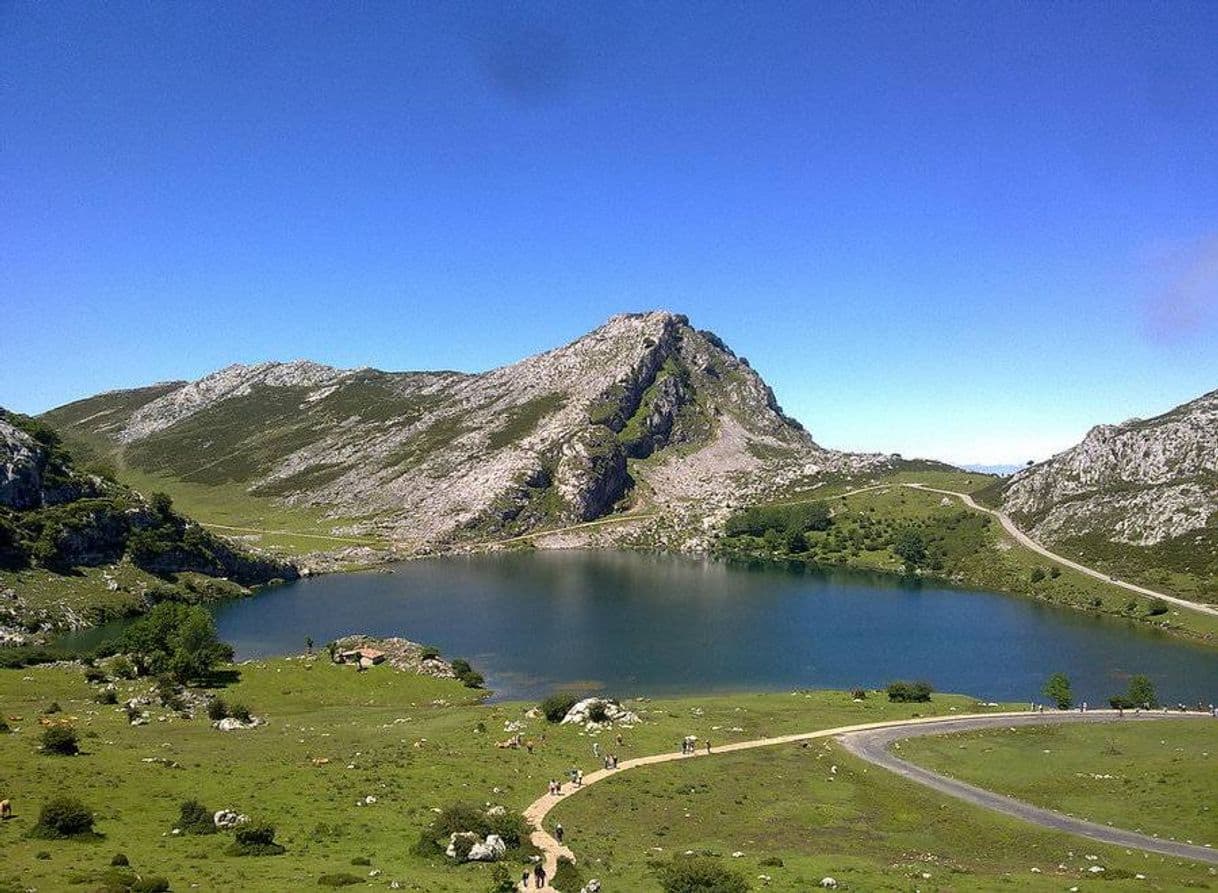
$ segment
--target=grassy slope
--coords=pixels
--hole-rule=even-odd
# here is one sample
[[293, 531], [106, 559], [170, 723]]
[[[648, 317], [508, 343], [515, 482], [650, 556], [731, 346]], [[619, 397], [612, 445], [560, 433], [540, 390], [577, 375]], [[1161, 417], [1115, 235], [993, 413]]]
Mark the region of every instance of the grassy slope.
[[143, 493], [161, 491], [169, 494], [180, 511], [216, 531], [270, 551], [287, 555], [298, 555], [362, 545], [382, 547], [388, 543], [378, 537], [356, 536], [335, 533], [348, 519], [327, 518], [319, 508], [286, 506], [271, 498], [251, 495], [241, 483], [204, 484], [186, 482], [165, 474], [151, 474], [128, 468], [119, 470], [119, 477], [126, 484]]
[[[640, 769], [609, 779], [559, 805], [547, 822], [562, 822], [586, 877], [597, 876], [612, 890], [658, 890], [648, 863], [691, 851], [718, 854], [725, 865], [742, 873], [759, 889], [806, 892], [831, 875], [847, 890], [1066, 890], [1176, 890], [1186, 886], [1208, 887], [1213, 880], [1209, 867], [1100, 845], [1070, 836], [1046, 831], [951, 800], [854, 758], [830, 742], [790, 745]], [[1086, 870], [1095, 863], [1106, 868], [1101, 884]]]
[[[1153, 624], [1185, 636], [1208, 642], [1218, 642], [1218, 618], [1176, 608], [1163, 615], [1149, 617], [1150, 600], [1065, 567], [1055, 579], [1047, 573], [1042, 581], [1032, 582], [1033, 569], [1050, 570], [1056, 565], [1017, 544], [988, 516], [966, 510], [957, 499], [944, 506], [942, 494], [926, 493], [899, 486], [904, 481], [967, 493], [989, 477], [961, 472], [903, 472], [877, 479], [886, 486], [843, 497], [852, 490], [872, 485], [868, 480], [839, 481], [799, 497], [782, 499], [778, 502], [824, 501], [834, 510], [835, 526], [825, 533], [809, 533], [810, 560], [897, 573], [902, 571], [901, 563], [887, 547], [874, 550], [853, 547], [852, 536], [859, 529], [863, 518], [895, 528], [911, 525], [926, 525], [943, 540], [937, 545], [944, 554], [943, 569], [935, 573], [963, 585], [1028, 596], [1081, 610], [1110, 614]], [[949, 524], [952, 516], [971, 519], [964, 523]]]
[[[418, 677], [379, 667], [363, 674], [327, 663], [285, 660], [241, 666], [242, 680], [222, 693], [270, 720], [259, 730], [224, 734], [212, 730], [205, 719], [183, 720], [154, 708], [152, 724], [130, 727], [118, 708], [97, 705], [79, 670], [52, 667], [0, 672], [0, 711], [19, 732], [0, 736], [0, 796], [12, 798], [18, 818], [0, 825], [0, 883], [17, 880], [42, 889], [60, 889], [69, 873], [103, 868], [116, 850], [127, 854], [136, 870], [167, 875], [178, 890], [197, 882], [203, 889], [298, 889], [314, 886], [320, 873], [369, 870], [350, 867], [351, 858], [366, 855], [381, 872], [379, 887], [396, 878], [409, 890], [457, 891], [489, 889], [489, 873], [484, 866], [456, 867], [413, 855], [410, 848], [437, 808], [458, 800], [521, 809], [570, 767], [597, 768], [589, 738], [578, 730], [523, 718], [528, 704], [479, 704], [457, 683]], [[623, 757], [672, 750], [684, 734], [695, 734], [721, 742], [878, 719], [912, 716], [918, 709], [873, 698], [857, 705], [842, 692], [751, 696], [726, 696], [629, 703], [644, 716], [645, 724], [624, 732]], [[232, 807], [275, 824], [289, 854], [279, 858], [245, 859], [223, 856], [226, 836], [178, 837], [169, 835], [182, 799], [197, 797], [210, 808]], [[62, 792], [78, 796], [96, 811], [102, 842], [38, 841], [23, 838], [46, 798]], [[37, 752], [38, 711], [56, 700], [82, 731], [85, 754], [71, 758], [46, 757]], [[525, 735], [539, 743], [535, 754], [495, 748], [508, 720], [524, 721]], [[942, 696], [931, 708], [970, 710], [973, 699]], [[122, 682], [122, 699], [147, 689], [148, 682]], [[143, 762], [147, 757], [174, 760], [181, 769]], [[357, 806], [355, 800], [370, 794], [379, 799], [373, 806]], [[314, 757], [329, 758], [328, 765], [314, 766]], [[34, 858], [40, 850], [51, 854], [50, 861]]]
[[914, 739], [901, 743], [901, 756], [945, 774], [1040, 805], [1098, 822], [1177, 839], [1218, 846], [1218, 722], [1181, 720], [1154, 724], [1066, 725], [1055, 727], [1009, 729]]

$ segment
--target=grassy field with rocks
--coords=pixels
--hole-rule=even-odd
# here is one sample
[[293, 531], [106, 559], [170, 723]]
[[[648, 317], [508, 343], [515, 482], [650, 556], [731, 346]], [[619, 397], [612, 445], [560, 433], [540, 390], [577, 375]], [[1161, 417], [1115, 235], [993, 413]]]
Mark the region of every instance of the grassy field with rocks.
[[[116, 853], [124, 853], [134, 870], [166, 877], [175, 889], [298, 889], [316, 887], [322, 875], [351, 874], [367, 885], [423, 891], [479, 891], [492, 889], [487, 865], [452, 865], [442, 856], [420, 856], [414, 846], [438, 810], [460, 802], [519, 811], [571, 768], [599, 769], [592, 742], [625, 758], [676, 749], [685, 734], [722, 743], [859, 722], [974, 710], [971, 697], [937, 695], [931, 705], [892, 704], [878, 695], [856, 703], [847, 692], [814, 692], [625, 701], [643, 722], [593, 738], [578, 727], [556, 725], [526, 715], [532, 703], [483, 703], [483, 695], [456, 682], [397, 671], [382, 664], [362, 674], [321, 657], [246, 663], [235, 668], [240, 679], [215, 692], [230, 704], [241, 703], [267, 723], [255, 729], [220, 733], [202, 713], [191, 719], [153, 705], [147, 725], [130, 725], [121, 703], [151, 691], [149, 679], [115, 680], [117, 706], [97, 703], [105, 682], [88, 683], [81, 667], [50, 666], [0, 671], [0, 713], [11, 730], [0, 736], [0, 798], [11, 798], [16, 816], [0, 825], [0, 881], [13, 889], [91, 889]], [[182, 801], [195, 798], [210, 810], [232, 809], [273, 825], [285, 855], [247, 858], [226, 854], [232, 834], [173, 835]], [[94, 812], [98, 840], [48, 840], [27, 838], [44, 803], [59, 793], [77, 798]], [[81, 754], [69, 758], [40, 752], [41, 723], [66, 722], [80, 733]], [[534, 745], [533, 751], [496, 747], [517, 731]]]

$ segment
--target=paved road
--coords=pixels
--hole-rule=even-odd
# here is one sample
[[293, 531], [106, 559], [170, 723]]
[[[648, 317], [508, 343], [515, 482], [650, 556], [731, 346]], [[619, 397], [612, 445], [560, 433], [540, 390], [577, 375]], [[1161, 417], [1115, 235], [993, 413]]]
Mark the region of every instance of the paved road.
[[1166, 602], [1192, 610], [1218, 616], [1218, 606], [1194, 602], [1114, 578], [1098, 570], [1086, 566], [1048, 550], [1025, 534], [1005, 513], [977, 504], [969, 494], [912, 483], [901, 484], [909, 488], [957, 497], [969, 507], [996, 517], [1008, 533], [1023, 546], [1046, 558], [1109, 584], [1140, 594], [1161, 599]]
[[1036, 806], [944, 776], [908, 762], [894, 755], [890, 749], [893, 742], [919, 736], [1015, 726], [1044, 725], [1064, 722], [1141, 722], [1189, 717], [1215, 722], [1207, 714], [1153, 713], [1133, 714], [1128, 712], [1120, 719], [1114, 710], [1083, 713], [1022, 714], [1014, 717], [963, 717], [928, 726], [900, 726], [852, 732], [837, 737], [848, 751], [867, 761], [948, 796], [1040, 826], [1081, 836], [1101, 843], [1211, 863], [1218, 864], [1218, 850], [1163, 839], [1087, 821]]
[[[1061, 829], [1081, 833], [1074, 828], [1085, 823], [947, 779], [898, 760], [886, 752], [887, 742], [880, 746], [881, 756], [871, 759], [870, 735], [891, 734], [891, 740], [927, 734], [944, 734], [969, 728], [1000, 727], [1029, 723], [1118, 721], [1116, 711], [1103, 710], [1084, 714], [1072, 712], [1033, 714], [1027, 712], [974, 714], [954, 717], [934, 717], [847, 726], [715, 746], [710, 755], [703, 750], [690, 754], [671, 752], [622, 761], [617, 770], [599, 770], [585, 775], [582, 788], [564, 782], [560, 794], [541, 796], [522, 813], [532, 827], [531, 841], [542, 853], [548, 877], [552, 879], [560, 855], [575, 862], [575, 853], [568, 847], [560, 844], [541, 825], [550, 811], [567, 797], [578, 793], [612, 775], [640, 767], [679, 760], [708, 759], [717, 754], [838, 736], [846, 747], [865, 759], [937, 789], [940, 781], [951, 789], [942, 791], [957, 797], [967, 787], [978, 794], [1015, 804], [1027, 810], [1077, 824]], [[1122, 835], [1118, 845], [1161, 852], [1160, 846], [1183, 847], [1189, 851], [1188, 857], [1218, 864], [1218, 851], [1167, 842], [1102, 826], [1093, 826], [1096, 830], [1111, 835]], [[1148, 714], [1141, 714], [1141, 721], [1188, 716], [1213, 720], [1208, 714]], [[934, 785], [918, 777], [919, 773], [936, 781]], [[1032, 821], [1052, 827], [1059, 826], [1028, 817]], [[1122, 721], [1135, 719], [1128, 712]], [[959, 727], [971, 721], [977, 725]], [[542, 891], [552, 891], [548, 884]]]

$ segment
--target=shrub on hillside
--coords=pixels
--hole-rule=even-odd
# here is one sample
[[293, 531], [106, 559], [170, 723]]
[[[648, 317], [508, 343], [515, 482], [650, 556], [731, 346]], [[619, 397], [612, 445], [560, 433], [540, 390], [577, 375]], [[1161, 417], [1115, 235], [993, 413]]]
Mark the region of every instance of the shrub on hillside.
[[608, 718], [607, 704], [603, 701], [596, 701], [590, 705], [588, 712], [588, 719], [593, 722], [600, 723], [606, 722]]
[[102, 705], [116, 705], [118, 701], [117, 692], [111, 688], [107, 688], [98, 692], [95, 698], [96, 702]]
[[57, 701], [53, 701], [47, 706], [43, 712], [46, 715], [53, 715], [62, 712], [62, 708]]
[[929, 683], [922, 681], [915, 682], [897, 681], [888, 685], [886, 690], [889, 701], [893, 702], [922, 703], [930, 701], [933, 688]]
[[110, 663], [110, 669], [113, 674], [122, 679], [133, 679], [137, 675], [135, 667], [131, 660], [124, 655], [119, 655]]
[[581, 698], [576, 694], [569, 692], [561, 692], [550, 695], [542, 701], [540, 707], [547, 720], [554, 723], [560, 722], [570, 710]]
[[273, 827], [267, 824], [240, 826], [234, 833], [234, 842], [225, 850], [229, 855], [240, 856], [263, 856], [278, 855], [286, 852], [285, 848], [274, 840], [275, 831]]
[[42, 753], [63, 756], [72, 756], [79, 753], [78, 735], [71, 726], [50, 726], [43, 730], [40, 738]]
[[750, 885], [743, 876], [721, 864], [718, 860], [709, 857], [696, 856], [675, 858], [655, 870], [663, 893], [747, 893]]
[[94, 835], [92, 812], [78, 800], [68, 797], [56, 797], [45, 803], [41, 809], [37, 823], [30, 833], [31, 837], [48, 839], [81, 838]]
[[557, 863], [557, 867], [550, 881], [550, 885], [561, 893], [579, 893], [585, 882], [581, 873], [573, 861], [564, 856], [560, 856]]
[[112, 858], [110, 864], [115, 867], [124, 867], [129, 866], [129, 859], [125, 854], [120, 852], [115, 854]]
[[1169, 605], [1161, 598], [1153, 598], [1150, 603], [1147, 610], [1148, 616], [1160, 616], [1169, 612]]
[[11, 729], [6, 720], [2, 717], [0, 717], [0, 734], [7, 734], [11, 732]]
[[216, 697], [209, 702], [207, 708], [207, 713], [210, 720], [215, 721], [219, 721], [228, 717], [229, 711], [227, 704], [223, 699]]
[[481, 688], [484, 683], [484, 677], [472, 668], [468, 661], [459, 658], [452, 660], [451, 665], [458, 680], [462, 682], [466, 687], [473, 688]]
[[248, 707], [242, 703], [238, 702], [233, 704], [229, 708], [229, 715], [243, 723], [248, 723], [252, 721], [252, 715]]
[[196, 800], [191, 799], [185, 801], [181, 804], [179, 818], [176, 825], [183, 833], [203, 835], [216, 833], [216, 828], [211, 811]]
[[447, 806], [436, 815], [426, 836], [429, 840], [446, 842], [453, 833], [472, 832], [481, 837], [494, 834], [502, 838], [509, 850], [519, 849], [529, 841], [531, 829], [522, 815], [510, 811], [495, 815], [489, 815], [479, 806], [466, 803], [458, 803]]
[[318, 884], [321, 886], [338, 888], [337, 887], [349, 886], [363, 883], [364, 878], [348, 873], [341, 873], [323, 874], [318, 879]]
[[106, 673], [97, 667], [86, 667], [84, 671], [84, 677], [86, 682], [93, 684], [105, 682], [107, 678]]

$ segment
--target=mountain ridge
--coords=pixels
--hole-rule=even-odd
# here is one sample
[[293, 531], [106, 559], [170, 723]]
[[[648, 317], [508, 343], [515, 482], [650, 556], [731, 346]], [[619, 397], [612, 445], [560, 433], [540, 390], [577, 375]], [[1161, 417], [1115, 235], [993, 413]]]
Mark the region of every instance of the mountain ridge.
[[889, 457], [840, 453], [820, 447], [801, 424], [784, 413], [768, 385], [716, 335], [692, 328], [686, 316], [664, 311], [616, 315], [598, 328], [564, 345], [485, 372], [386, 372], [370, 368], [340, 369], [306, 360], [230, 365], [195, 381], [110, 392], [58, 407], [42, 416], [74, 443], [122, 466], [192, 483], [238, 485], [251, 495], [321, 512], [338, 523], [337, 532], [383, 535], [406, 550], [483, 538], [502, 538], [548, 526], [586, 522], [646, 504], [701, 503], [709, 516], [791, 481], [830, 471], [882, 467]]

